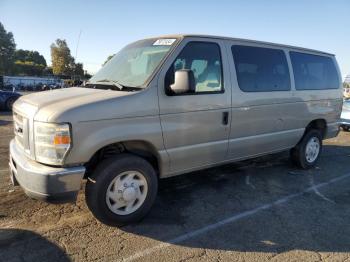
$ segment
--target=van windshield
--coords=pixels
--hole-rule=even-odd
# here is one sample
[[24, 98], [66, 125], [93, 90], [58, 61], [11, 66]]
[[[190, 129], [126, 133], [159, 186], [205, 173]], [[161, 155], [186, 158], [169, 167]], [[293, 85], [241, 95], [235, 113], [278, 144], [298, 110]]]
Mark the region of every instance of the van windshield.
[[146, 40], [141, 40], [126, 46], [109, 61], [93, 76], [87, 84], [90, 85], [99, 85], [119, 87], [120, 90], [124, 87], [137, 87], [141, 88], [152, 74], [161, 61], [173, 46], [176, 39], [148, 39]]

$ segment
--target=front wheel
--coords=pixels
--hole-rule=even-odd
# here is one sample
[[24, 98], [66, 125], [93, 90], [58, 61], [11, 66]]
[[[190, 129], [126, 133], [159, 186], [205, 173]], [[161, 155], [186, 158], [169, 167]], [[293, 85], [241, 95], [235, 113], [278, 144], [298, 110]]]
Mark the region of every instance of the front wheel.
[[320, 131], [312, 129], [307, 132], [301, 140], [291, 151], [291, 157], [293, 162], [298, 166], [304, 169], [307, 169], [313, 167], [316, 163], [318, 159], [322, 149], [322, 136], [320, 132]]
[[140, 157], [128, 154], [122, 154], [105, 160], [100, 163], [88, 180], [85, 191], [86, 201], [90, 210], [98, 220], [105, 224], [113, 226], [119, 226], [139, 221], [149, 212], [155, 200], [157, 192], [158, 182], [157, 176], [154, 169], [150, 163]]

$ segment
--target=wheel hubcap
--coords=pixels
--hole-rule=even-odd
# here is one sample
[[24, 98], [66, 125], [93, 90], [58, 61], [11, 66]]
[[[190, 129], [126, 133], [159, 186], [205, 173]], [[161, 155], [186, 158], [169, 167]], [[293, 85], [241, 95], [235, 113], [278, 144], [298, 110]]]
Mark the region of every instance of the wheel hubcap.
[[120, 215], [126, 215], [130, 214], [134, 212], [142, 205], [146, 198], [148, 190], [147, 182], [143, 174], [137, 171], [128, 171], [119, 174], [112, 180], [107, 189], [106, 196], [106, 203], [109, 209], [114, 213]]
[[122, 195], [123, 199], [127, 202], [134, 201], [136, 200], [137, 194], [136, 188], [132, 187], [129, 187], [124, 190]]
[[307, 162], [311, 163], [315, 161], [317, 158], [319, 154], [320, 150], [320, 142], [318, 138], [316, 137], [312, 137], [309, 141], [306, 146], [305, 154]]

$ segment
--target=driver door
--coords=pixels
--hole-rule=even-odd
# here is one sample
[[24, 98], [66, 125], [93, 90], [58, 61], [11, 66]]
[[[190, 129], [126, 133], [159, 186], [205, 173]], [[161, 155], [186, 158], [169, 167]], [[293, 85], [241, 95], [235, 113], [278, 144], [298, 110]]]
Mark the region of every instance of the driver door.
[[[202, 39], [185, 39], [175, 51], [175, 54], [166, 62], [160, 75], [158, 84], [159, 90], [159, 99], [160, 117], [165, 147], [170, 158], [170, 173], [177, 173], [189, 171], [218, 163], [223, 161], [227, 158], [228, 142], [230, 127], [231, 93], [230, 84], [224, 76], [228, 76], [224, 42], [206, 38], [204, 42]], [[174, 72], [181, 69], [187, 69], [192, 70], [195, 80], [195, 89], [190, 92], [182, 94], [172, 94], [169, 91], [170, 85], [174, 84]]]

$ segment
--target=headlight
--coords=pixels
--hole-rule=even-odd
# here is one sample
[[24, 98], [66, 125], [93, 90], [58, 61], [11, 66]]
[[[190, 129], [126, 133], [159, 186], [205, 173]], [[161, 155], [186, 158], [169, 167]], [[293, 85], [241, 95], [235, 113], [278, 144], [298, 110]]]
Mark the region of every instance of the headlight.
[[35, 151], [36, 161], [48, 164], [59, 165], [63, 164], [64, 159], [66, 155], [71, 147], [71, 139], [70, 128], [69, 124], [59, 124], [38, 122], [34, 122], [34, 135]]

